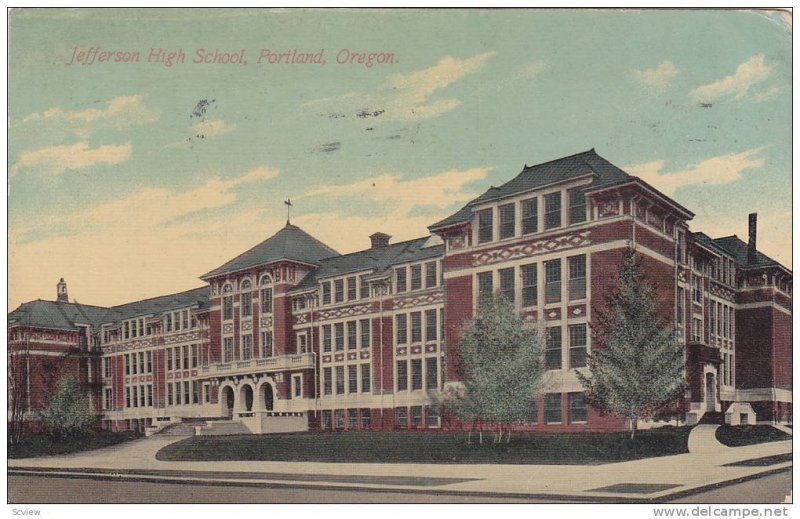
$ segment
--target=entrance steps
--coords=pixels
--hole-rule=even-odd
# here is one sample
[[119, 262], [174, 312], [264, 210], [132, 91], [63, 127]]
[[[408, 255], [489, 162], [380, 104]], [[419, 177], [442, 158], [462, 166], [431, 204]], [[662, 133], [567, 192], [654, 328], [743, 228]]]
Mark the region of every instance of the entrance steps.
[[194, 421], [190, 422], [180, 422], [169, 425], [156, 434], [167, 436], [195, 436], [196, 427], [201, 426], [201, 427], [206, 425], [206, 421]]
[[219, 420], [215, 421], [211, 421], [206, 424], [196, 427], [193, 434], [200, 436], [223, 435], [235, 435], [252, 434], [250, 430], [240, 421], [226, 420]]

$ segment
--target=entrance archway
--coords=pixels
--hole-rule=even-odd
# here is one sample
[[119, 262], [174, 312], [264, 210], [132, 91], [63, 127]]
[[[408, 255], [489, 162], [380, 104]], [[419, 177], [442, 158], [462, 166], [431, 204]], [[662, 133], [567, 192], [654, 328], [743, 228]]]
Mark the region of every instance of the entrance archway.
[[706, 374], [706, 410], [711, 412], [715, 411], [716, 393], [715, 375], [710, 372]]
[[245, 384], [240, 390], [240, 402], [242, 403], [244, 412], [250, 412], [253, 410], [253, 406], [254, 396], [252, 387], [248, 384]]
[[234, 405], [235, 401], [234, 392], [230, 386], [227, 386], [222, 389], [222, 397], [220, 398], [223, 408], [223, 415], [229, 418], [231, 418], [233, 414]]
[[273, 411], [274, 401], [274, 396], [272, 386], [268, 383], [263, 384], [263, 394], [264, 400], [263, 398], [265, 410], [269, 411]]

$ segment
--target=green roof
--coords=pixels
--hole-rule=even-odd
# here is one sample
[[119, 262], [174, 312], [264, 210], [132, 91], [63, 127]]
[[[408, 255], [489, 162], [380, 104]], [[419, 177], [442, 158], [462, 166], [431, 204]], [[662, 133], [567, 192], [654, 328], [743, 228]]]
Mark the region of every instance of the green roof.
[[785, 269], [781, 264], [757, 250], [755, 254], [754, 261], [751, 262], [748, 253], [748, 244], [740, 239], [735, 235], [726, 237], [714, 239], [713, 242], [733, 256], [738, 264], [745, 268], [757, 268], [775, 266], [779, 266]]

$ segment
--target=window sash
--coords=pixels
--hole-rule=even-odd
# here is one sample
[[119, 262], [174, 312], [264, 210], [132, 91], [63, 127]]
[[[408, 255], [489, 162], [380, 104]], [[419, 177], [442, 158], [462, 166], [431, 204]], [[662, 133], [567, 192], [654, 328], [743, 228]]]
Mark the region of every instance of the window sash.
[[537, 267], [536, 263], [531, 265], [525, 265], [521, 267], [522, 283], [522, 306], [534, 306], [538, 304], [538, 290]]
[[408, 389], [408, 368], [407, 361], [403, 360], [404, 361], [397, 361], [397, 391], [404, 391]]
[[334, 281], [335, 297], [335, 303], [339, 303], [344, 301], [344, 281], [340, 279]]
[[544, 196], [545, 210], [544, 219], [545, 217], [545, 230], [556, 228], [561, 226], [561, 192], [553, 193]]
[[545, 423], [547, 424], [562, 423], [561, 394], [556, 393], [554, 394], [546, 394], [544, 398], [544, 415]]
[[397, 332], [396, 330], [397, 342], [398, 345], [408, 343], [407, 322], [407, 314], [400, 314], [395, 317], [396, 324]]
[[568, 415], [569, 423], [583, 423], [587, 422], [588, 416], [588, 407], [584, 393], [568, 393]]
[[371, 393], [371, 364], [366, 364], [361, 364], [361, 393]]
[[483, 272], [478, 274], [479, 300], [480, 301], [484, 300], [491, 297], [493, 292], [493, 272]]
[[348, 368], [348, 393], [358, 393], [358, 379], [357, 366], [351, 364]]
[[336, 351], [344, 351], [344, 323], [337, 323], [334, 325], [335, 335], [335, 345]]
[[582, 190], [582, 188], [577, 188], [568, 191], [569, 205], [569, 220], [570, 224], [578, 223], [586, 221], [586, 198], [585, 194]]
[[524, 235], [538, 232], [538, 202], [536, 198], [521, 201], [522, 219], [522, 234]]
[[369, 319], [365, 319], [360, 321], [361, 333], [361, 348], [369, 348], [371, 345], [371, 324]]
[[357, 321], [347, 321], [347, 346], [348, 350], [357, 349]]
[[350, 301], [357, 299], [357, 285], [355, 277], [349, 277], [347, 280], [348, 287], [347, 296], [347, 300]]
[[422, 342], [421, 312], [411, 312], [411, 323], [412, 339], [412, 343], [417, 343]]
[[561, 260], [552, 260], [545, 263], [545, 273], [546, 285], [545, 302], [550, 303], [561, 302]]
[[411, 290], [418, 290], [422, 288], [422, 265], [412, 265], [411, 268]]
[[501, 296], [505, 298], [509, 302], [513, 304], [515, 301], [515, 269], [513, 268], [499, 269], [500, 290]]
[[546, 369], [552, 370], [561, 369], [562, 365], [562, 334], [561, 327], [551, 327], [546, 329], [545, 352], [545, 363]]
[[515, 204], [507, 204], [501, 206], [498, 208], [500, 224], [500, 239], [509, 238], [515, 236]]
[[493, 241], [493, 209], [486, 209], [478, 212], [478, 243], [483, 243]]
[[436, 310], [426, 310], [425, 312], [426, 326], [425, 339], [428, 343], [436, 341], [437, 337], [438, 330], [437, 323], [437, 314]]
[[587, 332], [585, 323], [580, 325], [572, 325], [569, 327], [570, 341], [570, 368], [586, 367], [587, 352]]
[[426, 368], [426, 389], [438, 389], [438, 364], [436, 358], [425, 358]]
[[437, 286], [437, 270], [438, 270], [436, 262], [429, 262], [425, 264], [425, 288], [429, 288]]
[[411, 383], [412, 381], [411, 388], [413, 390], [421, 390], [423, 386], [422, 383], [422, 359], [411, 359]]
[[402, 267], [404, 268], [399, 268], [395, 269], [396, 292], [405, 292], [407, 289], [407, 277], [406, 268]]
[[340, 395], [345, 393], [344, 366], [336, 366], [336, 395]]

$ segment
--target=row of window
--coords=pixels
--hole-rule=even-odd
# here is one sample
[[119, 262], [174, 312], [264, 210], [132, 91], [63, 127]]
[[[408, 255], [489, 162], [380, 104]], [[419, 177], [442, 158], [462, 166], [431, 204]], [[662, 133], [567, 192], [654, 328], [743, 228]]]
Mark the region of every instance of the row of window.
[[[567, 393], [567, 420], [569, 424], [578, 423], [586, 423], [588, 420], [588, 404], [584, 393], [580, 392]], [[544, 424], [563, 424], [562, 393], [546, 393], [543, 399]], [[535, 404], [533, 411], [532, 422], [537, 424], [538, 420], [538, 408]]]
[[371, 393], [372, 389], [371, 380], [371, 366], [368, 362], [359, 365], [337, 366], [335, 368], [329, 367], [323, 368], [322, 377], [323, 395], [333, 395], [334, 385], [337, 395], [364, 393]]
[[[394, 272], [395, 278], [395, 292], [399, 293], [436, 287], [438, 283], [437, 266], [437, 262], [432, 261], [424, 264], [417, 264], [395, 268]], [[423, 266], [424, 268], [424, 277], [423, 274]]]
[[722, 385], [733, 386], [734, 384], [734, 356], [732, 353], [728, 353], [722, 352]]
[[434, 390], [439, 388], [439, 378], [438, 359], [435, 357], [429, 357], [424, 359], [425, 369], [423, 373], [423, 359], [400, 360], [396, 361], [396, 391], [421, 390], [424, 388], [428, 390]]
[[371, 426], [371, 410], [368, 408], [352, 409], [323, 410], [321, 413], [321, 428], [324, 430], [330, 430], [334, 429], [343, 430], [369, 430]]
[[169, 313], [166, 314], [164, 318], [166, 332], [178, 331], [197, 328], [198, 324], [196, 317], [188, 310], [182, 310]]
[[369, 348], [371, 345], [371, 319], [362, 319], [323, 325], [322, 326], [322, 332], [323, 352], [331, 352], [334, 345], [336, 351], [344, 351], [346, 343], [348, 350], [354, 350], [360, 348]]
[[[563, 192], [559, 191], [539, 197], [533, 197], [519, 202], [520, 232], [523, 236], [539, 232], [540, 226], [540, 197], [543, 201], [544, 209], [542, 220], [544, 230], [556, 229], [562, 226], [562, 204]], [[478, 244], [494, 241], [496, 232], [500, 240], [518, 236], [517, 225], [518, 210], [517, 201], [497, 206], [497, 230], [495, 230], [495, 208], [489, 208], [477, 212], [478, 226]], [[567, 213], [569, 225], [586, 221], [586, 197], [581, 187], [566, 191], [568, 200], [568, 209]]]
[[167, 383], [167, 405], [181, 405], [196, 404], [200, 403], [200, 383], [197, 381], [178, 381], [180, 382]]
[[[337, 303], [341, 303], [345, 301], [354, 301], [358, 299], [369, 299], [369, 285], [366, 279], [366, 274], [359, 276], [352, 276], [345, 279], [337, 279], [333, 281], [326, 281], [321, 283], [322, 304], [327, 305], [333, 302]], [[333, 296], [332, 293], [332, 286], [333, 288]]]
[[[129, 386], [125, 387], [126, 401], [126, 408], [149, 407], [153, 407], [153, 387], [151, 383], [147, 385]], [[110, 390], [106, 390], [106, 397], [108, 398]]]
[[[477, 276], [479, 302], [495, 294], [495, 287], [498, 287], [496, 291], [509, 302], [514, 303], [519, 299], [522, 307], [537, 306], [539, 302], [538, 263], [500, 269], [496, 271], [481, 272]], [[568, 282], [567, 296], [569, 301], [585, 299], [587, 282], [586, 271], [586, 255], [579, 255], [566, 258]], [[544, 261], [544, 303], [548, 304], [562, 302], [562, 258]]]
[[124, 355], [124, 369], [125, 375], [148, 374], [153, 372], [152, 359], [152, 351], [145, 351], [147, 352], [142, 352], [127, 354]]
[[199, 345], [195, 344], [187, 345], [172, 347], [166, 349], [167, 371], [195, 368], [199, 365]]
[[[260, 333], [261, 342], [260, 345], [260, 354], [255, 349], [252, 335], [242, 335], [241, 337], [239, 354], [237, 358], [234, 346], [234, 337], [223, 337], [222, 362], [231, 362], [235, 360], [249, 360], [253, 358], [266, 358], [274, 356], [273, 345], [273, 335], [271, 331], [265, 331]], [[300, 352], [305, 354], [305, 351]]]
[[[572, 325], [567, 326], [569, 343], [569, 364], [568, 369], [580, 368], [586, 366], [587, 353], [587, 325], [584, 323], [580, 324]], [[562, 327], [558, 326], [545, 328], [545, 367], [549, 370], [555, 370], [562, 369]]]
[[[395, 315], [395, 345], [403, 345], [411, 343], [423, 343], [423, 330], [424, 332], [424, 342], [429, 343], [434, 342], [438, 339], [444, 342], [444, 309], [439, 310], [431, 309], [429, 310], [398, 314]], [[423, 315], [424, 317], [424, 330], [423, 327]], [[409, 335], [409, 323], [410, 325], [410, 338]]]
[[709, 316], [709, 331], [712, 336], [728, 339], [734, 339], [734, 308], [721, 302], [711, 301]]
[[[244, 291], [240, 294], [240, 312], [242, 317], [251, 317], [253, 314], [253, 291]], [[272, 288], [267, 287], [260, 290], [260, 310], [262, 314], [270, 314], [273, 310]], [[222, 297], [222, 306], [223, 320], [232, 320], [234, 316], [233, 308], [234, 306], [233, 295], [227, 295]], [[242, 282], [242, 290], [245, 290], [245, 285], [249, 289], [249, 281]]]

